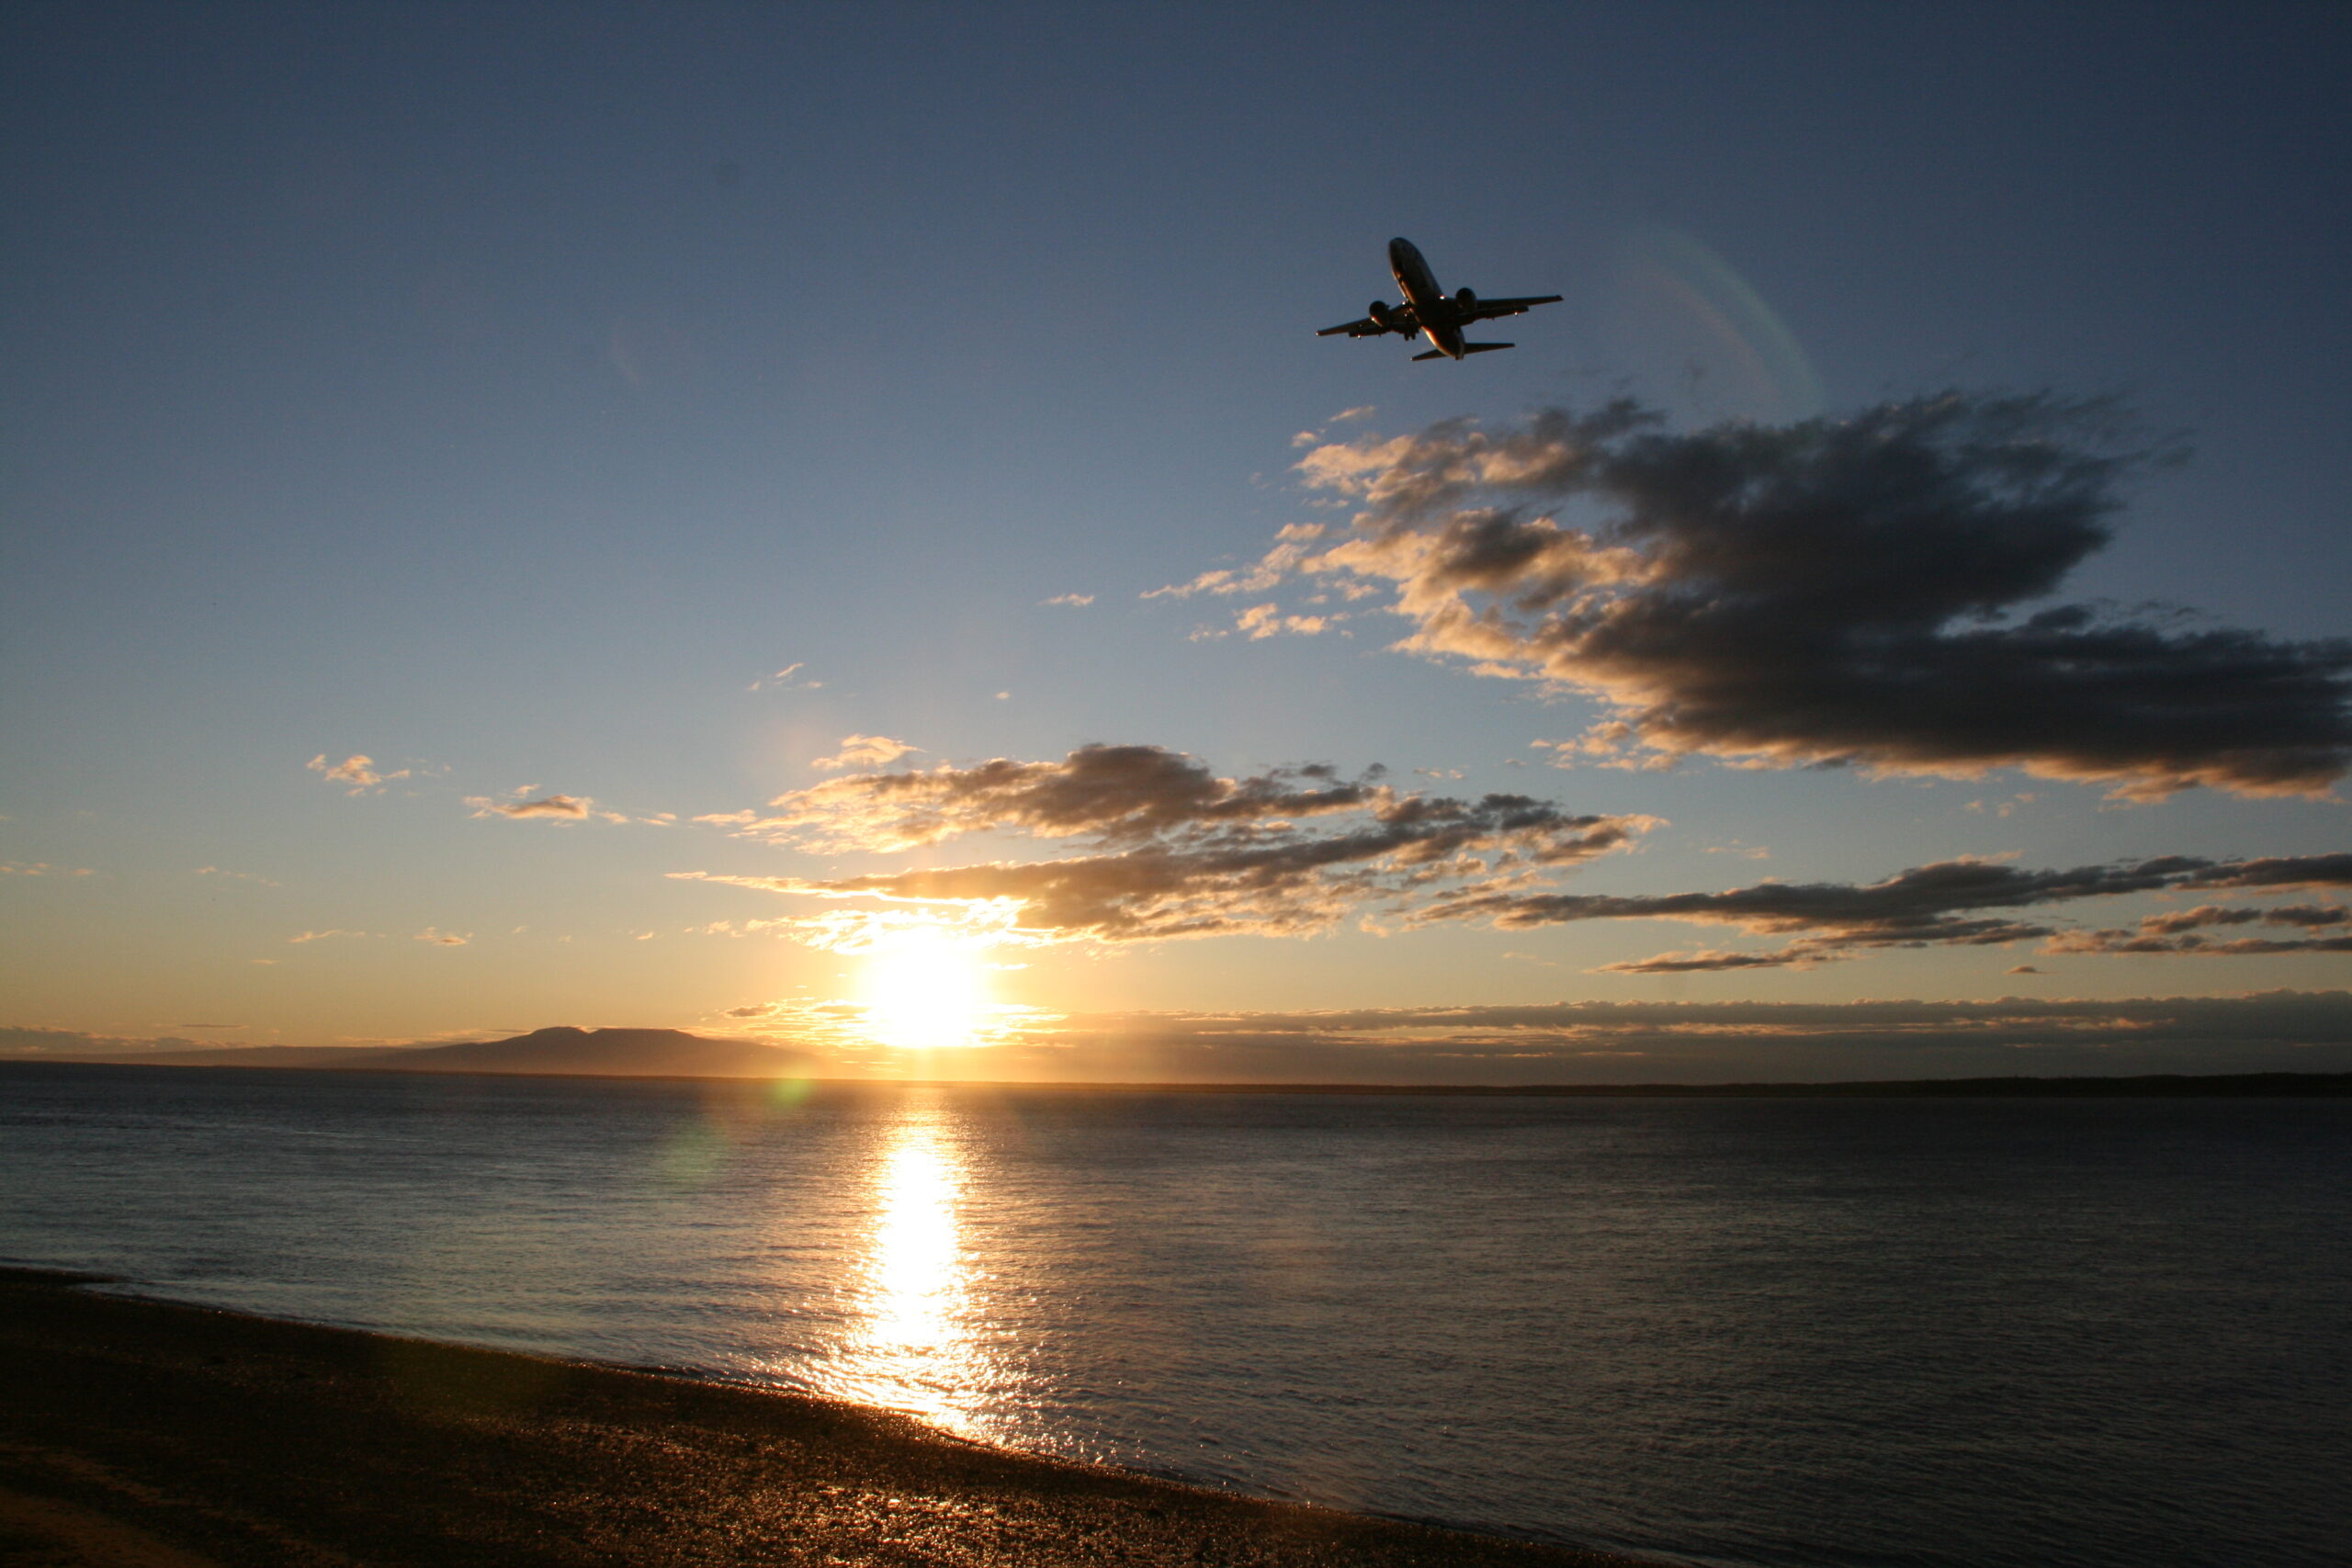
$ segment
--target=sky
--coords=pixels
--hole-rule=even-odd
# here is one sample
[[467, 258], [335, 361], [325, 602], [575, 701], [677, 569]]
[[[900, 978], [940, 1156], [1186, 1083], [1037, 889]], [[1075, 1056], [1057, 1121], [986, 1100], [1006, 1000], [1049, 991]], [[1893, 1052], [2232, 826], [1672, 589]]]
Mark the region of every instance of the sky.
[[[673, 1027], [792, 1043], [832, 1073], [927, 1077], [1539, 1081], [2352, 1067], [2352, 676], [2347, 269], [2352, 22], [2337, 6], [20, 6], [0, 21], [0, 1051], [460, 1040], [555, 1025]], [[1394, 293], [1385, 243], [1409, 235], [1447, 288], [1565, 299], [1489, 330], [1513, 351], [1420, 364], [1399, 341], [1315, 337]]]

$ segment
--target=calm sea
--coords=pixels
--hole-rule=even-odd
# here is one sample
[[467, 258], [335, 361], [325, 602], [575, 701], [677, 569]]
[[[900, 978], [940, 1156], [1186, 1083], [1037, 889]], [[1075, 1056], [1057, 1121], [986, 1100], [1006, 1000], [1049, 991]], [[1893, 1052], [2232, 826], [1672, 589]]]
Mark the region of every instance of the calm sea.
[[804, 1389], [900, 1408], [978, 1438], [1261, 1492], [1706, 1565], [2317, 1565], [2352, 1559], [2352, 1104], [2302, 1100], [1668, 1101], [844, 1089], [0, 1066], [0, 1258], [116, 1273], [152, 1296]]

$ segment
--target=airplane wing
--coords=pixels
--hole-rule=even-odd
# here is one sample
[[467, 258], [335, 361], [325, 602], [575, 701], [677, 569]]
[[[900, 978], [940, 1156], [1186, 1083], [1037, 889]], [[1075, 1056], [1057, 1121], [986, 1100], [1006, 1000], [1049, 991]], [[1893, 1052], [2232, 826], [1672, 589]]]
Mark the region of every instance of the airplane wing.
[[1420, 329], [1410, 306], [1400, 306], [1389, 311], [1385, 321], [1369, 317], [1318, 331], [1316, 335], [1327, 336], [1343, 333], [1352, 338], [1376, 336], [1393, 333], [1410, 337], [1417, 335]]
[[1562, 300], [1561, 296], [1479, 299], [1474, 307], [1461, 317], [1464, 322], [1494, 319], [1521, 314], [1535, 306]]

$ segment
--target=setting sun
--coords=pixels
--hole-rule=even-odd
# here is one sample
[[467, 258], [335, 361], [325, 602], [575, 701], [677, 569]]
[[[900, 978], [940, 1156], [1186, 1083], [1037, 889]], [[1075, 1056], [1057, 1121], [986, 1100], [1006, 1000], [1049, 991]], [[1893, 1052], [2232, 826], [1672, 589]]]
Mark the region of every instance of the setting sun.
[[959, 1048], [976, 1043], [991, 1007], [986, 966], [972, 943], [937, 927], [896, 931], [878, 942], [865, 960], [864, 992], [867, 1032], [876, 1043], [901, 1049]]

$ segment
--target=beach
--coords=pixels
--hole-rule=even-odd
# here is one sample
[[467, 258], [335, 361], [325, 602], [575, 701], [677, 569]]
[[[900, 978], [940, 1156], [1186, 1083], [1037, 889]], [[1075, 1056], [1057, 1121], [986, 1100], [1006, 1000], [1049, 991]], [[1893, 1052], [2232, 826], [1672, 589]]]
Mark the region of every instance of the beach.
[[788, 1393], [330, 1328], [95, 1292], [67, 1273], [0, 1269], [0, 1564], [19, 1568], [194, 1568], [219, 1565], [753, 1563], [956, 1564], [1454, 1564], [1522, 1568], [1628, 1568], [1634, 1561], [1217, 1493], [1123, 1472], [1016, 1454], [960, 1441], [887, 1413]]

